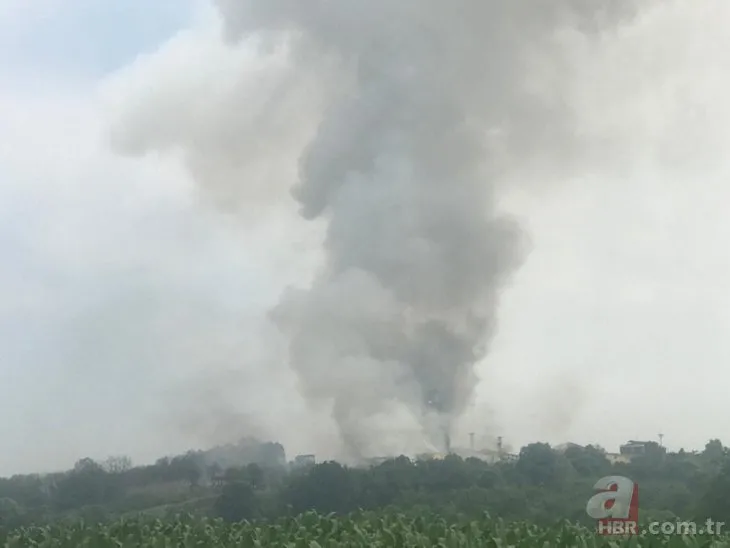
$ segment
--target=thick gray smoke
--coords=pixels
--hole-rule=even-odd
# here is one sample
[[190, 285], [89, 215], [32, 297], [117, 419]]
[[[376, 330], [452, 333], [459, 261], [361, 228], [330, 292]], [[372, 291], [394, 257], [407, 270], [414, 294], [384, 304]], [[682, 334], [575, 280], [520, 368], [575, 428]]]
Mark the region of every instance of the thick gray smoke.
[[316, 134], [301, 156], [294, 195], [305, 218], [326, 220], [326, 264], [309, 289], [287, 292], [271, 316], [290, 340], [290, 364], [297, 372], [307, 399], [330, 405], [349, 454], [358, 457], [370, 451], [377, 436], [376, 417], [405, 409], [422, 426], [433, 447], [443, 447], [451, 424], [470, 402], [475, 382], [474, 365], [485, 356], [495, 325], [499, 291], [524, 258], [525, 245], [519, 227], [498, 211], [498, 185], [521, 164], [542, 166], [547, 180], [576, 167], [586, 150], [573, 126], [570, 107], [560, 100], [560, 80], [566, 55], [566, 36], [588, 36], [611, 28], [632, 15], [629, 2], [570, 1], [442, 0], [218, 0], [232, 41], [256, 35], [268, 47], [285, 44], [298, 70], [314, 72], [334, 66], [340, 88], [333, 91]]
[[[310, 226], [324, 227], [324, 263], [306, 290], [288, 289], [270, 315], [285, 339], [289, 364], [298, 377], [298, 389], [314, 409], [334, 416], [345, 455], [355, 458], [383, 451], [444, 450], [453, 425], [473, 400], [477, 365], [485, 356], [495, 331], [499, 294], [526, 256], [526, 239], [518, 224], [500, 211], [504, 189], [529, 188], [532, 192], [583, 172], [620, 173], [638, 156], [626, 150], [646, 140], [594, 116], [601, 98], [616, 110], [627, 109], [599, 84], [601, 66], [621, 66], [620, 59], [591, 63], [599, 44], [614, 41], [634, 14], [635, 1], [563, 0], [217, 0], [232, 55], [221, 55], [218, 43], [203, 53], [190, 46], [182, 54], [169, 50], [173, 68], [152, 58], [145, 72], [126, 75], [146, 92], [126, 106], [126, 115], [114, 132], [115, 145], [127, 152], [180, 150], [203, 196], [234, 211], [244, 206], [248, 223], [263, 219], [251, 210], [282, 213], [277, 224], [299, 232], [304, 221], [290, 222], [276, 191], [293, 186], [294, 201]], [[316, 423], [306, 435], [311, 438], [323, 432]], [[247, 399], [248, 386], [241, 386], [241, 400]], [[298, 157], [298, 170], [292, 169], [291, 158]], [[237, 367], [250, 366], [243, 355]], [[267, 369], [271, 384], [279, 379]]]

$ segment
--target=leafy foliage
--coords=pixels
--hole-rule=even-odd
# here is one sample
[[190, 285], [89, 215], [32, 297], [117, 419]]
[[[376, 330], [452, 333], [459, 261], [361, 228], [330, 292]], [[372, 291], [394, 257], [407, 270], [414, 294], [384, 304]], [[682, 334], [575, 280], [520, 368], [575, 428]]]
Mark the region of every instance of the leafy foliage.
[[179, 547], [252, 548], [256, 547], [319, 548], [432, 547], [455, 548], [487, 547], [542, 548], [556, 546], [568, 548], [677, 547], [697, 548], [730, 546], [729, 538], [693, 538], [650, 536], [637, 537], [632, 540], [601, 537], [581, 526], [564, 522], [546, 527], [524, 522], [510, 523], [484, 515], [478, 519], [450, 522], [438, 515], [407, 516], [392, 512], [360, 513], [340, 517], [309, 512], [294, 518], [287, 518], [264, 524], [247, 522], [227, 523], [222, 520], [196, 520], [183, 515], [172, 521], [122, 520], [106, 525], [77, 524], [25, 528], [0, 537], [0, 546], [7, 548], [24, 548], [32, 546], [39, 548], [154, 548]]
[[[493, 532], [496, 525], [482, 516], [486, 512], [510, 522], [530, 522], [538, 538], [547, 530], [555, 532], [555, 520], [567, 520], [579, 527], [593, 526], [584, 509], [597, 478], [612, 474], [627, 476], [641, 484], [640, 517], [646, 520], [712, 520], [730, 523], [730, 505], [726, 495], [730, 490], [730, 458], [720, 442], [712, 439], [701, 453], [668, 453], [656, 444], [627, 462], [611, 463], [602, 448], [571, 446], [559, 452], [545, 444], [530, 444], [522, 449], [517, 459], [493, 462], [450, 455], [443, 459], [413, 460], [403, 457], [387, 460], [375, 466], [351, 468], [335, 462], [289, 467], [283, 465], [283, 448], [277, 444], [244, 444], [217, 449], [215, 453], [192, 452], [173, 458], [161, 459], [151, 466], [133, 467], [126, 458], [115, 458], [101, 464], [83, 458], [72, 470], [61, 474], [0, 478], [0, 531], [20, 531], [26, 541], [29, 535], [69, 536], [82, 529], [98, 535], [117, 533], [125, 523], [143, 524], [149, 530], [174, 527], [196, 538], [199, 526], [185, 519], [169, 522], [177, 514], [193, 514], [206, 527], [224, 536], [245, 530], [259, 536], [273, 526], [289, 527], [295, 517], [313, 512], [330, 520], [316, 523], [349, 523], [343, 516], [355, 514], [372, 528], [376, 516], [390, 527], [404, 520], [413, 528], [424, 515], [450, 529], [470, 523]], [[83, 523], [108, 523], [107, 534]], [[128, 521], [139, 514], [162, 522]], [[159, 546], [182, 546], [178, 544], [159, 540]], [[257, 525], [240, 525], [241, 520], [255, 521]], [[206, 519], [220, 518], [231, 526]]]

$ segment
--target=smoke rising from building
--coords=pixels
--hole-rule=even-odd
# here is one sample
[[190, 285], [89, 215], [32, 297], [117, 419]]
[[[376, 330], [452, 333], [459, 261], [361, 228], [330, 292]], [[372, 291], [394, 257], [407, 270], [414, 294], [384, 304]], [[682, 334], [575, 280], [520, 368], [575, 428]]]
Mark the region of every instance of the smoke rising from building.
[[[207, 131], [230, 138], [186, 143], [199, 157], [190, 152], [187, 159], [202, 190], [241, 203], [250, 190], [243, 170], [222, 178], [216, 158], [241, 166], [228, 158], [266, 147], [266, 139], [287, 124], [277, 106], [294, 115], [292, 104], [311, 109], [315, 129], [303, 139], [292, 194], [303, 218], [325, 223], [325, 261], [308, 289], [287, 289], [269, 316], [288, 340], [289, 364], [298, 376], [300, 390], [311, 403], [331, 408], [347, 456], [359, 457], [376, 450], [382, 416], [406, 415], [421, 428], [428, 447], [444, 450], [452, 425], [471, 402], [476, 381], [474, 367], [487, 353], [496, 325], [499, 294], [526, 256], [527, 244], [519, 225], [499, 209], [499, 196], [505, 184], [548, 185], [585, 167], [614, 169], [621, 149], [605, 135], [593, 136], [580, 133], [575, 109], [563, 94], [563, 84], [572, 78], [576, 50], [635, 16], [634, 2], [549, 2], [486, 0], [367, 0], [333, 2], [292, 0], [218, 0], [228, 42], [245, 40], [265, 58], [277, 58], [277, 69], [260, 76], [268, 100], [249, 107], [249, 131], [244, 145], [236, 133], [224, 130], [231, 120], [197, 109]], [[165, 146], [176, 139], [139, 118], [121, 138], [129, 151]], [[231, 101], [229, 117], [240, 117], [246, 105]], [[276, 151], [266, 150], [269, 161]]]
[[[575, 147], [569, 113], [531, 93], [529, 86], [531, 65], [540, 51], [560, 50], [556, 35], [561, 30], [593, 31], [598, 15], [615, 20], [624, 13], [600, 14], [598, 1], [573, 9], [572, 2], [554, 2], [538, 7], [532, 2], [464, 0], [452, 4], [439, 1], [297, 2], [285, 0], [219, 1], [232, 40], [263, 33], [271, 43], [286, 43], [297, 65], [316, 71], [325, 58], [332, 58], [348, 86], [332, 97], [315, 135], [300, 157], [299, 178], [293, 193], [306, 219], [326, 218], [326, 264], [309, 289], [286, 293], [272, 316], [290, 340], [290, 361], [308, 398], [332, 401], [333, 413], [349, 453], [357, 457], [368, 450], [367, 420], [393, 403], [405, 405], [422, 424], [433, 445], [448, 450], [450, 426], [470, 402], [475, 381], [473, 366], [485, 355], [495, 324], [499, 292], [525, 254], [519, 227], [497, 210], [496, 181], [511, 167], [498, 150], [529, 161], [532, 153], [570, 155]], [[558, 66], [559, 54], [542, 61]]]

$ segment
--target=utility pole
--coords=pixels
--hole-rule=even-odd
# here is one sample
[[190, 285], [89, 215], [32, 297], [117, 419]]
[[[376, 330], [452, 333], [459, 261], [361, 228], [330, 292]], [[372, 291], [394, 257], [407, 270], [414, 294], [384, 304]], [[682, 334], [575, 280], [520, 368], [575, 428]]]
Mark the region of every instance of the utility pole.
[[498, 436], [497, 440], [497, 444], [498, 454], [501, 458], [502, 454], [502, 436]]
[[476, 433], [472, 432], [470, 434], [469, 432], [470, 444], [470, 448], [473, 452], [474, 450], [474, 438], [475, 434]]

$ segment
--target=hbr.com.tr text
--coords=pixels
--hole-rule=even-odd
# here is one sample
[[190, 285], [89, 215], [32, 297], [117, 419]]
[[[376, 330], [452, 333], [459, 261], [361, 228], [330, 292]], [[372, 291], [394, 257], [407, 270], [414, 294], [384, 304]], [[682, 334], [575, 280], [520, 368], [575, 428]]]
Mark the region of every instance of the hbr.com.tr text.
[[644, 528], [640, 530], [638, 524], [632, 521], [611, 521], [598, 524], [599, 533], [613, 535], [639, 534], [662, 535], [679, 535], [683, 536], [706, 535], [720, 535], [726, 522], [717, 522], [711, 519], [707, 519], [704, 523], [698, 526], [696, 522], [688, 521], [675, 521], [651, 522]]

